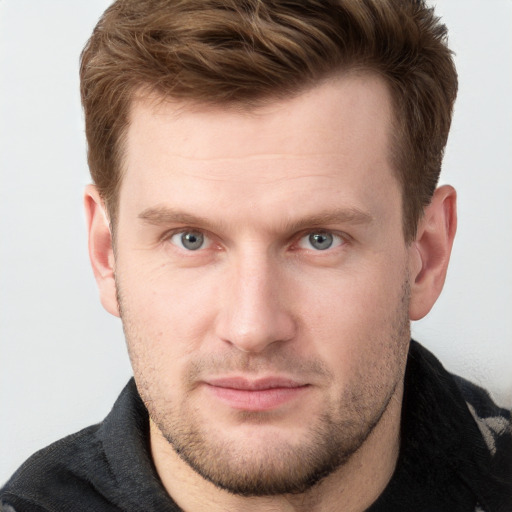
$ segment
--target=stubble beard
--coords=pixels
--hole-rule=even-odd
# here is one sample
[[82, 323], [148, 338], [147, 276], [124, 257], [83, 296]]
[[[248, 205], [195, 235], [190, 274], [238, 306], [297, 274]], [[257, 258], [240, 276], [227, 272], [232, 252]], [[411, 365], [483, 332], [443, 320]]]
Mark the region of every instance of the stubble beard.
[[[150, 413], [160, 431], [176, 452], [195, 472], [218, 487], [236, 495], [247, 497], [270, 496], [289, 494], [303, 494], [347, 463], [355, 452], [360, 448], [379, 422], [389, 403], [392, 392], [370, 423], [362, 425], [352, 420], [337, 421], [332, 414], [323, 414], [317, 420], [315, 425], [309, 428], [300, 443], [292, 443], [285, 438], [273, 439], [269, 435], [265, 443], [261, 442], [254, 448], [249, 441], [243, 444], [235, 444], [201, 428], [201, 420], [192, 414], [166, 417]], [[187, 423], [183, 423], [183, 418], [187, 418]]]
[[[269, 437], [268, 442], [253, 446], [248, 442], [241, 444], [208, 428], [200, 411], [195, 410], [187, 393], [179, 403], [171, 403], [160, 396], [153, 372], [146, 367], [132, 348], [145, 342], [125, 310], [118, 286], [118, 300], [125, 333], [139, 393], [148, 410], [150, 417], [175, 452], [199, 475], [216, 486], [233, 494], [247, 497], [268, 496], [305, 493], [325, 478], [344, 466], [361, 447], [381, 420], [403, 379], [405, 350], [410, 338], [410, 326], [408, 311], [410, 289], [409, 282], [404, 282], [401, 302], [390, 324], [389, 337], [381, 342], [390, 345], [390, 356], [383, 366], [393, 378], [382, 386], [382, 382], [365, 382], [356, 389], [348, 390], [335, 402], [327, 405], [299, 442], [292, 443], [288, 439]], [[264, 413], [241, 413], [240, 419], [248, 422], [265, 424]], [[233, 366], [255, 369], [262, 362], [251, 363], [247, 358], [242, 364]], [[313, 362], [311, 366], [321, 372], [321, 365]], [[190, 369], [189, 380], [195, 371]]]

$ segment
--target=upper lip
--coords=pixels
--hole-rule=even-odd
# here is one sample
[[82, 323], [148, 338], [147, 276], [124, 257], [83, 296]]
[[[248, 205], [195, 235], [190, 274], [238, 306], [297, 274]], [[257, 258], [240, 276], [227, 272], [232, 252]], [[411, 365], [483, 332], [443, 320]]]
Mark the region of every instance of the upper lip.
[[207, 379], [205, 380], [206, 384], [217, 387], [251, 391], [255, 391], [279, 388], [295, 388], [307, 385], [293, 379], [282, 377], [268, 377], [252, 379], [236, 376], [234, 377], [228, 377]]

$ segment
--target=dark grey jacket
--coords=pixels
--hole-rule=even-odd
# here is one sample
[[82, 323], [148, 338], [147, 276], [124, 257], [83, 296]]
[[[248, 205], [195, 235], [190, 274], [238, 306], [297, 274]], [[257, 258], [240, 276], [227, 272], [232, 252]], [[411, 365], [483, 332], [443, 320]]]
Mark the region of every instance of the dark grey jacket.
[[[401, 447], [396, 471], [384, 492], [368, 512], [398, 511], [431, 512], [512, 512], [512, 429], [510, 412], [496, 406], [484, 390], [447, 372], [433, 355], [413, 340], [406, 372], [401, 431]], [[176, 512], [180, 509], [166, 493], [152, 464], [148, 442], [148, 415], [132, 379], [121, 394], [111, 412], [103, 422], [61, 440], [33, 455], [12, 477], [0, 492], [0, 512]]]

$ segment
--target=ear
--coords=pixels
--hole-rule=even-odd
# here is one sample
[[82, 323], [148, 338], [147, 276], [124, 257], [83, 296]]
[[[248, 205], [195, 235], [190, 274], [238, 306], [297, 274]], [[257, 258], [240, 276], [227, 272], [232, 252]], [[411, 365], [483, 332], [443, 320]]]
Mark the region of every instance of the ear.
[[411, 244], [409, 256], [411, 283], [411, 297], [409, 315], [411, 320], [418, 320], [422, 318], [430, 311], [440, 294], [444, 284], [457, 224], [456, 203], [456, 193], [453, 187], [447, 185], [438, 188], [434, 193], [432, 200], [419, 222], [416, 240]]
[[89, 256], [93, 271], [99, 290], [101, 302], [104, 308], [110, 313], [115, 316], [120, 316], [117, 299], [114, 274], [115, 262], [110, 227], [104, 204], [98, 192], [97, 188], [93, 185], [88, 185], [85, 190], [84, 197], [84, 203], [88, 234], [88, 240]]

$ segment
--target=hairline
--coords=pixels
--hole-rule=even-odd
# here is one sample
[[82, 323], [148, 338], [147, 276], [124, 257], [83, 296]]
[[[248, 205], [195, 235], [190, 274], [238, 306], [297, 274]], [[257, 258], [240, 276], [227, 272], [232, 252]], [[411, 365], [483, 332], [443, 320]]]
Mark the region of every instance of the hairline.
[[103, 198], [114, 244], [119, 210], [120, 195], [124, 176], [126, 172], [126, 153], [128, 133], [131, 125], [131, 119], [134, 106], [141, 101], [150, 101], [156, 105], [168, 102], [176, 103], [181, 108], [216, 108], [228, 111], [233, 110], [245, 114], [251, 114], [262, 108], [275, 102], [290, 100], [341, 76], [369, 76], [378, 77], [388, 90], [390, 100], [391, 116], [389, 127], [389, 160], [393, 174], [400, 189], [402, 222], [402, 229], [405, 242], [410, 245], [414, 240], [419, 219], [416, 219], [414, 230], [410, 229], [405, 195], [406, 191], [403, 174], [401, 169], [404, 149], [408, 141], [401, 128], [401, 117], [397, 96], [387, 75], [369, 64], [356, 63], [348, 64], [316, 79], [305, 81], [302, 87], [291, 90], [280, 88], [266, 94], [262, 94], [249, 99], [217, 100], [198, 99], [191, 96], [185, 97], [174, 95], [170, 92], [162, 91], [148, 83], [143, 83], [132, 86], [127, 103], [127, 119], [119, 134], [116, 144], [115, 151], [117, 155], [115, 172], [118, 172], [116, 185], [110, 198]]

